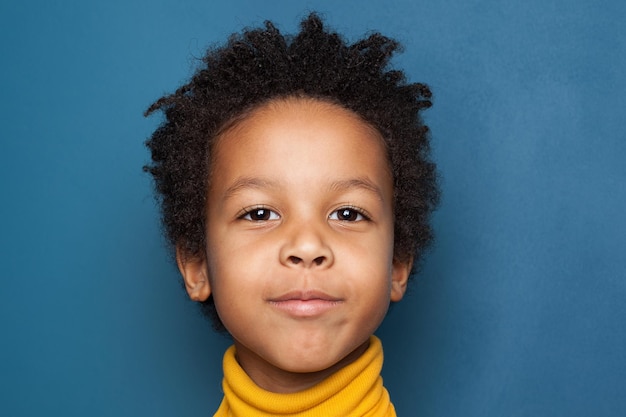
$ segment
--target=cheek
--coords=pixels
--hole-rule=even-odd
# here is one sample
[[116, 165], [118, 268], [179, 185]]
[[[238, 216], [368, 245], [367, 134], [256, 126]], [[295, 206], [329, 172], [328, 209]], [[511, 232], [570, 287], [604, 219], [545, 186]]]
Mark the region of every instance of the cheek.
[[383, 227], [380, 232], [363, 238], [358, 238], [348, 244], [348, 249], [353, 248], [359, 250], [352, 257], [365, 265], [369, 265], [373, 270], [378, 271], [384, 270], [390, 274], [393, 262], [393, 249], [394, 245], [393, 238], [393, 232], [391, 228]]
[[252, 302], [265, 293], [265, 281], [263, 281], [261, 272], [267, 269], [268, 261], [265, 251], [248, 249], [235, 248], [227, 242], [221, 242], [223, 244], [210, 247], [208, 251], [207, 261], [208, 274], [214, 301], [219, 314], [239, 309], [239, 306]]
[[368, 298], [370, 302], [377, 304], [388, 302], [391, 291], [391, 281], [393, 266], [393, 254], [392, 245], [385, 236], [379, 236], [377, 239], [362, 241], [358, 243], [347, 244], [337, 258], [341, 259], [342, 257], [347, 261], [345, 265], [347, 269], [346, 273], [354, 279], [354, 290], [363, 292], [363, 296]]

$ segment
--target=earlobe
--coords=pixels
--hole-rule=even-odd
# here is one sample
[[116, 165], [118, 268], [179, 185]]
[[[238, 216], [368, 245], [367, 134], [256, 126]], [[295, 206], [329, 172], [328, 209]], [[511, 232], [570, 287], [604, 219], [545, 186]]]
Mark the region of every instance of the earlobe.
[[186, 289], [190, 298], [194, 301], [202, 302], [207, 300], [211, 293], [210, 283], [209, 283], [206, 259], [195, 256], [190, 256], [184, 252], [181, 248], [177, 246], [176, 251], [176, 258], [178, 267], [180, 272], [183, 277]]
[[394, 302], [400, 301], [403, 297], [406, 291], [407, 287], [408, 279], [410, 275], [413, 263], [413, 259], [412, 258], [407, 261], [402, 261], [394, 260], [393, 263], [392, 270], [391, 291], [390, 300]]

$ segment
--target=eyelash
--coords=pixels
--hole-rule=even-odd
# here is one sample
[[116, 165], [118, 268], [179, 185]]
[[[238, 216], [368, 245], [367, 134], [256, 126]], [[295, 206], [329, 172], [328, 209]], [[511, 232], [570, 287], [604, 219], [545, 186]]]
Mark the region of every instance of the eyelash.
[[[249, 209], [245, 209], [243, 213], [239, 218], [245, 220], [254, 222], [267, 221], [278, 220], [280, 217], [276, 212], [268, 208], [260, 206], [261, 207], [256, 207]], [[266, 214], [270, 217], [264, 218], [254, 218], [251, 216], [261, 214], [257, 217], [264, 217]]]
[[[370, 217], [364, 213], [364, 210], [351, 206], [342, 207], [332, 212], [328, 219], [335, 220], [349, 222], [370, 221]], [[339, 218], [339, 214], [344, 215], [349, 211], [351, 215], [355, 215], [357, 217], [353, 220], [343, 219]]]
[[[329, 219], [346, 222], [370, 221], [370, 217], [364, 213], [364, 210], [350, 206], [342, 207], [334, 211], [329, 215]], [[280, 215], [273, 210], [261, 206], [249, 209], [245, 209], [243, 213], [239, 218], [245, 220], [255, 222], [279, 220]], [[351, 217], [356, 217], [350, 220], [346, 218], [340, 218], [340, 216]], [[254, 215], [257, 218], [253, 218]]]

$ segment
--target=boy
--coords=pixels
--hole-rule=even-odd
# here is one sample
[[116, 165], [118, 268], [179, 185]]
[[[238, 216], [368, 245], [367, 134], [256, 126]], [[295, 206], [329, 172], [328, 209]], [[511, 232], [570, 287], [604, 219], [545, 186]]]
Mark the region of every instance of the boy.
[[429, 161], [427, 129], [421, 122], [419, 111], [430, 106], [430, 92], [424, 84], [406, 84], [403, 73], [386, 69], [397, 42], [376, 34], [349, 46], [335, 33], [327, 32], [314, 13], [301, 23], [301, 32], [292, 38], [282, 36], [272, 24], [231, 37], [226, 46], [208, 52], [192, 80], [173, 94], [157, 101], [145, 112], [164, 111], [166, 119], [147, 142], [154, 163], [146, 168], [153, 176], [161, 201], [163, 222], [189, 296], [200, 303], [218, 330], [228, 331], [235, 343], [224, 355], [224, 398], [215, 416], [392, 416], [396, 414], [381, 380], [382, 346], [373, 334], [385, 316], [390, 302], [400, 301], [419, 257], [432, 239], [429, 217], [438, 199], [434, 164]]

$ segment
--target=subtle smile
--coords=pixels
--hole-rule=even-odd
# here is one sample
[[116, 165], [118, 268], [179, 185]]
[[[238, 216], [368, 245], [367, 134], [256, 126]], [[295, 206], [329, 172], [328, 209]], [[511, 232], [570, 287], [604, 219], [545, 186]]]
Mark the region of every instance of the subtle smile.
[[269, 299], [268, 302], [273, 306], [280, 310], [285, 312], [291, 316], [299, 318], [306, 318], [318, 316], [336, 307], [341, 304], [343, 300], [318, 291], [294, 291], [282, 295], [278, 297]]

